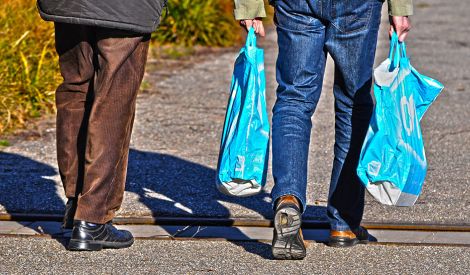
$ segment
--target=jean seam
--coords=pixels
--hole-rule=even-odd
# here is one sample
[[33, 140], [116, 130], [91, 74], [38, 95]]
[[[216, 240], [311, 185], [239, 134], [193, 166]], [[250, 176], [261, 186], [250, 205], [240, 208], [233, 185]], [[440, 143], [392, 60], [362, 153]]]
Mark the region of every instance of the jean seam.
[[[316, 32], [324, 30], [326, 28], [325, 26], [321, 26], [317, 28], [313, 28], [309, 29], [306, 28], [302, 29], [297, 29], [287, 28], [284, 26], [279, 25], [279, 23], [274, 20], [273, 22], [277, 29], [278, 28], [279, 28], [285, 31], [293, 32], [298, 33], [313, 32], [311, 31]], [[310, 26], [308, 27], [313, 27], [311, 26]]]
[[278, 28], [280, 28], [286, 31], [299, 33], [310, 32], [318, 32], [324, 30], [326, 27], [324, 25], [318, 26], [313, 26], [312, 23], [315, 19], [313, 16], [309, 16], [308, 20], [301, 20], [304, 24], [301, 28], [297, 29], [292, 28], [284, 26], [281, 26], [277, 21], [279, 10], [282, 9], [284, 14], [287, 14], [292, 15], [291, 11], [288, 11], [282, 8], [283, 7], [279, 8], [277, 4], [275, 6], [275, 17], [273, 21], [274, 25]]
[[368, 28], [369, 27], [373, 11], [372, 12], [373, 8], [370, 2], [368, 4], [367, 18], [358, 19], [355, 21], [360, 22], [367, 21], [367, 24], [360, 28], [353, 30], [349, 31], [345, 31], [332, 21], [331, 24], [331, 25], [339, 31], [344, 34], [349, 34], [357, 32], [360, 32]]

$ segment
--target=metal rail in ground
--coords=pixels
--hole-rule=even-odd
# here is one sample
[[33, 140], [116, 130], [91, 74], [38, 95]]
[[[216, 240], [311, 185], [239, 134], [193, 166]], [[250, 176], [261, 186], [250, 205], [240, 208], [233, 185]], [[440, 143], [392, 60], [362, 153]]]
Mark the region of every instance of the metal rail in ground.
[[[116, 217], [113, 222], [120, 225], [175, 225], [206, 226], [261, 227], [273, 227], [273, 220], [265, 219], [252, 219], [230, 218], [185, 217], [163, 217], [142, 216], [138, 217]], [[368, 229], [381, 230], [391, 230], [432, 231], [463, 232], [470, 232], [470, 224], [444, 224], [422, 223], [380, 223], [364, 221], [362, 225]], [[16, 221], [20, 222], [35, 221], [53, 221], [60, 222], [62, 219], [62, 215], [54, 214], [40, 214], [15, 213], [11, 214], [0, 214], [0, 221]], [[326, 222], [321, 220], [302, 220], [302, 227], [306, 229], [328, 229], [330, 225]]]
[[[161, 239], [174, 240], [183, 239], [245, 241], [265, 241], [269, 242], [272, 238], [272, 221], [265, 219], [256, 220], [242, 219], [202, 218], [179, 217], [117, 217], [115, 222], [119, 227], [129, 229], [137, 238], [152, 239]], [[413, 245], [463, 246], [470, 247], [470, 225], [466, 224], [457, 225], [435, 224], [372, 223], [366, 222], [362, 224], [368, 229], [376, 244]], [[19, 214], [0, 214], [0, 235], [7, 236], [36, 236], [58, 238], [67, 238], [70, 234], [70, 230], [62, 230], [60, 220], [63, 218], [59, 215]], [[329, 235], [329, 225], [324, 221], [304, 220], [302, 226], [304, 235], [306, 240], [317, 242], [327, 242]]]

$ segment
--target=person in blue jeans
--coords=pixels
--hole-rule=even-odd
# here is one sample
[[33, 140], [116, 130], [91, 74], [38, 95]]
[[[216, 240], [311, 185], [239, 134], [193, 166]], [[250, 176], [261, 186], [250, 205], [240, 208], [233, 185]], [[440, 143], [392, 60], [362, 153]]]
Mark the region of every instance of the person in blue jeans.
[[[359, 155], [373, 109], [373, 101], [370, 93], [378, 32], [381, 19], [382, 0], [276, 0], [270, 2], [275, 8], [274, 21], [277, 29], [279, 53], [276, 66], [277, 98], [273, 111], [272, 132], [273, 175], [275, 184], [271, 194], [275, 213], [272, 252], [275, 259], [303, 259], [307, 254], [301, 230], [301, 216], [306, 206], [307, 162], [312, 124], [311, 119], [320, 97], [327, 53], [334, 59], [335, 67], [333, 93], [335, 98], [335, 134], [334, 159], [328, 200], [327, 213], [331, 228], [330, 233], [329, 246], [344, 247], [367, 242], [369, 238], [367, 230], [360, 226], [364, 208], [364, 188], [356, 174]], [[253, 27], [259, 35], [264, 36], [264, 30], [261, 18], [265, 16], [263, 0], [235, 0], [235, 16], [246, 29]], [[408, 17], [412, 12], [412, 0], [389, 0], [390, 32], [396, 31], [401, 42], [405, 39], [411, 26]]]

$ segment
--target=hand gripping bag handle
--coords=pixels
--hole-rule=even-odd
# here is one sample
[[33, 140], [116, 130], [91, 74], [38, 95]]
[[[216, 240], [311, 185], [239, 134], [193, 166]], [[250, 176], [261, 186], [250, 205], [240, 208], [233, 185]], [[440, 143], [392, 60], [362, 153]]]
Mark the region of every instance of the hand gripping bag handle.
[[245, 47], [248, 48], [252, 47], [256, 47], [257, 39], [254, 28], [252, 27], [251, 26], [248, 32], [248, 35], [247, 35]]
[[256, 58], [257, 46], [256, 48], [257, 39], [254, 28], [252, 27], [251, 27], [248, 32], [246, 39], [246, 42], [244, 48], [242, 48], [242, 51], [245, 52], [245, 56], [246, 56], [248, 61], [252, 64], [256, 63]]
[[395, 31], [392, 34], [390, 44], [389, 56], [388, 57], [391, 61], [391, 67], [390, 69], [392, 70], [398, 67], [401, 59], [403, 58], [407, 58], [406, 47], [406, 46], [405, 42], [401, 42], [398, 40], [398, 36]]

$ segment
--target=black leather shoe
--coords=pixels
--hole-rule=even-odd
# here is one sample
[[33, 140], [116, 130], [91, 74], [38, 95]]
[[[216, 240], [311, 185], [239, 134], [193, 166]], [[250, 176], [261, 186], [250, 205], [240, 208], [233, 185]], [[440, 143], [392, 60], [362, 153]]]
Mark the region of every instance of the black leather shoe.
[[98, 251], [102, 249], [109, 248], [117, 249], [129, 247], [133, 244], [134, 240], [133, 236], [129, 231], [116, 229], [111, 222], [104, 224], [96, 224], [83, 221], [75, 220], [71, 238], [68, 247], [69, 250], [80, 251]]
[[334, 247], [349, 247], [353, 246], [357, 244], [365, 244], [369, 242], [370, 235], [364, 227], [360, 227], [356, 229], [349, 231], [340, 231], [330, 230], [330, 237], [328, 245]]
[[272, 254], [275, 259], [286, 260], [300, 260], [306, 257], [306, 248], [301, 230], [301, 214], [299, 205], [296, 198], [293, 196], [288, 195], [280, 198], [276, 208], [276, 211], [274, 221], [274, 231], [272, 247]]
[[77, 200], [74, 198], [69, 198], [65, 206], [65, 211], [63, 219], [62, 228], [67, 229], [73, 229], [74, 222], [74, 218], [77, 206]]

